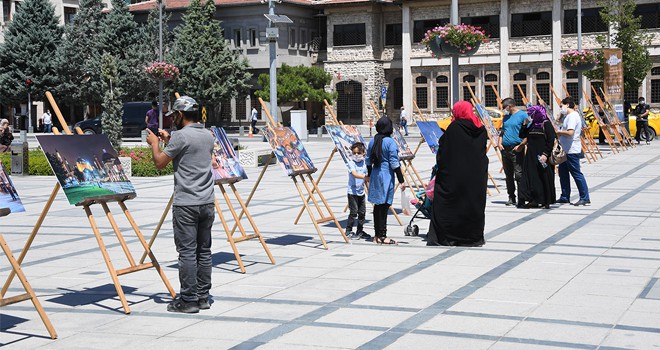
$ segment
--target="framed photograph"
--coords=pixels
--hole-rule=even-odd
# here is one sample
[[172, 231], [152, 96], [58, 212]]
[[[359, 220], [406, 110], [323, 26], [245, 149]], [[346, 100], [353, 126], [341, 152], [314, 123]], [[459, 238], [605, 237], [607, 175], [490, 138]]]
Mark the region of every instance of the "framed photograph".
[[401, 132], [401, 125], [394, 125], [394, 131], [392, 137], [397, 144], [399, 151], [399, 158], [402, 160], [409, 160], [414, 158], [414, 155], [404, 138]]
[[497, 143], [499, 139], [499, 132], [495, 126], [485, 106], [476, 103], [475, 108], [477, 111], [477, 115], [481, 120], [485, 127], [488, 133], [491, 137], [494, 142]]
[[16, 188], [1, 162], [0, 163], [0, 216], [6, 215], [10, 213], [23, 212], [25, 211], [24, 207], [18, 194]]
[[274, 128], [264, 128], [263, 132], [276, 156], [279, 163], [288, 176], [294, 176], [300, 174], [314, 173], [317, 169], [313, 165], [312, 161], [295, 131], [287, 127], [278, 127]]
[[212, 172], [215, 183], [233, 183], [248, 178], [240, 162], [226, 133], [223, 128], [212, 127], [211, 130], [215, 138], [215, 142], [212, 160]]
[[130, 199], [136, 196], [135, 189], [125, 174], [116, 152], [110, 143], [106, 135], [101, 134], [95, 135], [40, 135], [36, 136], [41, 148], [47, 159], [70, 204], [77, 205], [84, 205], [100, 201], [116, 201]]
[[444, 133], [436, 121], [418, 121], [417, 125], [421, 133], [430, 149], [433, 154], [436, 154], [438, 149], [439, 145], [438, 141], [443, 134]]
[[354, 143], [359, 142], [363, 143], [366, 149], [367, 145], [359, 130], [353, 126], [347, 125], [325, 125], [326, 130], [331, 137], [339, 153], [346, 164], [352, 159], [352, 152], [350, 148]]

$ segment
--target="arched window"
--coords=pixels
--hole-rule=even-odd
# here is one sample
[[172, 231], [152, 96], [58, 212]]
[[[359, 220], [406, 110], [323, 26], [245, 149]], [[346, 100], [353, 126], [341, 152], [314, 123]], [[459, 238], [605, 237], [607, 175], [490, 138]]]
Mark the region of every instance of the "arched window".
[[651, 81], [651, 91], [650, 102], [653, 103], [660, 103], [660, 79], [657, 77], [660, 76], [660, 66], [652, 68], [651, 73], [653, 77]]
[[524, 81], [528, 78], [527, 77], [525, 73], [517, 73], [513, 75], [513, 80], [516, 81]]
[[471, 83], [476, 82], [476, 79], [474, 75], [465, 75], [463, 78], [463, 82], [469, 82]]
[[417, 106], [421, 109], [425, 109], [428, 108], [428, 88], [427, 84], [428, 80], [425, 76], [418, 76], [415, 80], [416, 84], [415, 89], [415, 94]]
[[660, 75], [660, 66], [658, 67], [656, 67], [652, 68], [651, 73], [651, 75], [656, 76], [656, 75]]
[[338, 118], [346, 124], [353, 125], [362, 124], [362, 111], [363, 106], [362, 99], [362, 85], [360, 82], [352, 80], [337, 82], [336, 89], [338, 94], [337, 101], [337, 112]]
[[537, 98], [543, 99], [545, 103], [550, 103], [550, 74], [547, 72], [540, 72], [536, 74], [536, 90], [538, 94]]
[[550, 74], [547, 72], [539, 72], [538, 74], [537, 72], [536, 79], [539, 80], [549, 80], [550, 78]]
[[497, 82], [498, 80], [498, 76], [495, 74], [486, 74], [484, 78], [485, 82]]
[[574, 71], [568, 71], [566, 74], [566, 79], [577, 79], [578, 77], [578, 72]]
[[400, 109], [401, 106], [403, 106], [403, 89], [402, 78], [394, 78], [392, 90], [393, 96], [393, 108], [396, 109]]
[[436, 108], [441, 109], [449, 109], [449, 89], [448, 82], [449, 80], [447, 76], [443, 75], [439, 75], [436, 79]]
[[[463, 82], [468, 82], [473, 92], [475, 91], [475, 85], [471, 83], [477, 82], [476, 81], [476, 79], [474, 75], [472, 75], [468, 74], [463, 77]], [[463, 100], [467, 101], [471, 101], [472, 95], [469, 88], [463, 84]]]
[[485, 91], [484, 92], [484, 102], [487, 107], [498, 107], [497, 100], [497, 95], [493, 88], [498, 89], [499, 88], [498, 79], [498, 75], [493, 73], [484, 75], [484, 81], [487, 82], [484, 86]]

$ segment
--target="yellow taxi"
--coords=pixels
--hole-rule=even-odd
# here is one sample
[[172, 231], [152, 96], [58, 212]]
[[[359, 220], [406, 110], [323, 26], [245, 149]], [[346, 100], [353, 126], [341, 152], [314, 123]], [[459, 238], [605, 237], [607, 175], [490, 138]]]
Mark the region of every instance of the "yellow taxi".
[[[501, 127], [504, 113], [498, 109], [493, 107], [486, 107], [486, 111], [487, 110], [492, 120], [495, 127], [499, 130]], [[450, 115], [442, 119], [439, 119], [437, 122], [442, 130], [445, 131], [451, 122], [452, 118]], [[475, 115], [478, 113], [474, 110]]]
[[[590, 127], [590, 130], [594, 138], [598, 138], [599, 134], [600, 128], [595, 117], [591, 108], [584, 108], [583, 114], [587, 123]], [[648, 117], [649, 131], [650, 136], [651, 140], [655, 139], [660, 131], [660, 114], [656, 113], [650, 112]], [[629, 125], [630, 135], [634, 137], [637, 129], [636, 124], [636, 116], [630, 114], [629, 119]], [[645, 136], [643, 133], [639, 136], [644, 140]]]

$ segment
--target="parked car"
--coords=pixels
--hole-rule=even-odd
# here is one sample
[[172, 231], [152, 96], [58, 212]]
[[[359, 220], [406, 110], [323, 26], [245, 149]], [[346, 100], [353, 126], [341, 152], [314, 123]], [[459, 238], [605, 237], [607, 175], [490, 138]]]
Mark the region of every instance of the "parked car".
[[[146, 128], [145, 117], [148, 110], [151, 109], [151, 102], [128, 102], [123, 104], [122, 129], [122, 135], [125, 137], [138, 137], [141, 135], [141, 131]], [[94, 119], [90, 119], [76, 123], [74, 127], [80, 127], [85, 134], [98, 134], [102, 133], [101, 114]], [[163, 129], [171, 129], [171, 119], [163, 116]]]
[[[591, 133], [594, 138], [598, 138], [599, 134], [600, 128], [596, 119], [593, 114], [591, 108], [585, 108], [583, 113], [586, 121], [590, 128]], [[651, 112], [650, 111], [648, 119], [650, 138], [652, 141], [657, 136], [660, 131], [660, 114]], [[637, 128], [636, 123], [636, 116], [632, 114], [629, 117], [629, 128], [631, 136], [635, 136]], [[640, 136], [644, 141], [645, 136], [643, 132]]]
[[[492, 107], [486, 107], [486, 109], [493, 122], [494, 126], [499, 130], [502, 125], [503, 116], [503, 112], [496, 108]], [[453, 117], [449, 116], [438, 120], [437, 122], [443, 131], [446, 130], [450, 123]], [[474, 112], [476, 116], [476, 109]]]

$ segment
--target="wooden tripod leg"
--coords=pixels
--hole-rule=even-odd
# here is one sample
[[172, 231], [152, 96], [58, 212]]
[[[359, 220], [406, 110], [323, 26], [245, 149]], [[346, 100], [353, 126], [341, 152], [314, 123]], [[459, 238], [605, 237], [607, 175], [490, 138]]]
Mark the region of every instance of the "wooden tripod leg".
[[[166, 207], [158, 223], [156, 228], [149, 241], [148, 245], [149, 249], [151, 249], [154, 242], [172, 206], [173, 202], [173, 198], [174, 194], [172, 194]], [[139, 262], [140, 264], [144, 263], [144, 261], [147, 255], [147, 252], [145, 251], [142, 256]]]
[[239, 230], [243, 238], [247, 236], [245, 229], [240, 221], [237, 214], [232, 205], [231, 200], [227, 194], [223, 185], [219, 183], [218, 185], [229, 210], [232, 215]]
[[[313, 212], [305, 200], [306, 199], [298, 182], [295, 176], [291, 176], [292, 179], [300, 196], [304, 206], [308, 213], [312, 221], [326, 251], [328, 247], [322, 232], [314, 216]], [[307, 194], [312, 195], [311, 192]], [[301, 177], [302, 179], [302, 174]]]
[[489, 172], [488, 171], [488, 176], [493, 184], [498, 193], [502, 193], [501, 192], [498, 187], [498, 186]]
[[[245, 207], [249, 206], [250, 203], [252, 198], [262, 179], [270, 163], [275, 156], [273, 152], [271, 152], [268, 159], [263, 168], [248, 197], [245, 202]], [[234, 223], [234, 225], [230, 232], [228, 231], [230, 235], [233, 235], [237, 227], [236, 223]], [[239, 219], [241, 219], [245, 213], [243, 210], [239, 215]]]
[[[334, 155], [337, 151], [336, 146], [335, 146], [332, 151], [322, 170], [317, 178], [316, 183], [318, 185], [323, 177], [330, 163], [334, 156]], [[300, 210], [295, 220], [294, 221], [294, 225], [297, 225], [305, 209], [304, 205]], [[310, 199], [311, 201], [311, 196], [307, 198], [307, 202], [308, 204]], [[348, 205], [344, 211], [345, 212], [348, 207]]]
[[125, 254], [128, 260], [131, 267], [137, 266], [129, 249], [121, 232], [111, 212], [108, 207], [106, 202], [101, 202], [100, 204], [104, 210], [109, 221]]
[[121, 284], [119, 282], [117, 274], [115, 268], [114, 268], [102, 238], [97, 226], [96, 222], [90, 209], [88, 205], [84, 205], [84, 209], [89, 221], [94, 234], [104, 259], [105, 263], [110, 274], [114, 285], [123, 307], [126, 314], [130, 314], [131, 311], [126, 300]]
[[585, 137], [581, 137], [581, 143], [582, 149], [585, 154], [585, 155], [590, 165], [591, 163], [591, 150], [588, 146], [587, 148], [584, 138]]
[[315, 183], [313, 179], [310, 178], [314, 186], [311, 189], [308, 185], [305, 179], [304, 175], [300, 174], [301, 182], [302, 182], [304, 186], [307, 190], [309, 195], [308, 197], [311, 198], [312, 202], [314, 205], [321, 219], [325, 218], [324, 217], [324, 214], [314, 194], [318, 188]]
[[138, 226], [135, 222], [132, 216], [123, 201], [117, 202], [130, 224], [143, 247], [143, 248], [150, 259], [154, 268], [156, 269], [172, 298], [176, 298], [176, 293], [169, 282], [165, 274], [155, 256], [151, 250], [151, 246], [147, 244], [147, 243]]
[[409, 162], [409, 165], [413, 172], [416, 176], [420, 183], [422, 188], [421, 187], [422, 191], [424, 189], [426, 184], [425, 183], [423, 179], [418, 172], [414, 166], [415, 165], [411, 162], [413, 161], [411, 159]]
[[[341, 234], [344, 238], [345, 242], [349, 243], [349, 239], [346, 235], [343, 229], [339, 223], [336, 217], [333, 213], [328, 203], [312, 177], [311, 174], [307, 174], [308, 177], [313, 186], [316, 191], [316, 193], [319, 197], [324, 205], [330, 217], [332, 217], [335, 224], [337, 228]], [[303, 185], [304, 183], [306, 188], [308, 184], [306, 184], [303, 179]]]
[[235, 184], [228, 184], [233, 191], [234, 195], [245, 214], [260, 242], [268, 256], [272, 264], [277, 264], [269, 249], [263, 237], [259, 231], [257, 226], [254, 221], [247, 208], [234, 185]]
[[[40, 215], [21, 252], [16, 262], [20, 265], [23, 261], [33, 242], [35, 237], [44, 221], [46, 216], [49, 211], [52, 204], [60, 188], [60, 184], [56, 183]], [[4, 296], [16, 273], [12, 270], [9, 275], [0, 293], [0, 298]]]
[[0, 245], [12, 268], [25, 290], [38, 313], [47, 330], [52, 340], [57, 338], [57, 334], [49, 319], [39, 301], [35, 293], [21, 269], [19, 264], [13, 255], [2, 234], [0, 234]]
[[[230, 232], [227, 222], [223, 214], [218, 202], [216, 198], [214, 198], [214, 203], [215, 207], [227, 236], [227, 239], [233, 251], [238, 264], [242, 274], [247, 272], [246, 271], [243, 263], [237, 248], [236, 243], [233, 237], [233, 232], [234, 231]], [[235, 226], [236, 228], [236, 223]]]

